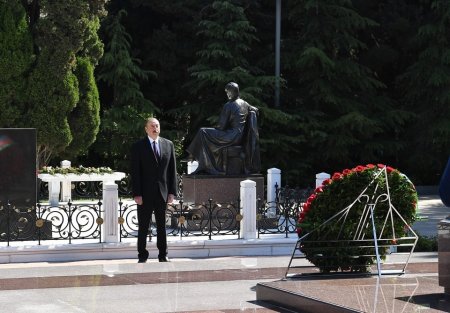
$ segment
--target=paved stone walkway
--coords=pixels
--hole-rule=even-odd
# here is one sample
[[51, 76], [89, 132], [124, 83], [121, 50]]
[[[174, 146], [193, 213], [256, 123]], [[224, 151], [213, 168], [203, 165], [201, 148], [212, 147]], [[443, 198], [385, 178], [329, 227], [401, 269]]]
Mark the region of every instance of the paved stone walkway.
[[[56, 313], [64, 312], [68, 313], [93, 312], [97, 313], [132, 312], [259, 312], [289, 312], [256, 300], [255, 286], [260, 283], [277, 281], [283, 277], [290, 259], [290, 254], [280, 256], [236, 256], [201, 258], [175, 258], [169, 263], [160, 263], [153, 259], [144, 264], [138, 264], [135, 259], [99, 260], [71, 262], [45, 262], [0, 264], [0, 312], [15, 313], [33, 313], [37, 312]], [[412, 227], [422, 234], [436, 235], [436, 223], [449, 214], [449, 209], [444, 207], [437, 197], [421, 198], [419, 205], [422, 215], [427, 216], [427, 220], [417, 222]], [[407, 270], [408, 274], [437, 280], [437, 253], [414, 253]], [[386, 261], [386, 266], [394, 266], [405, 256], [401, 254], [391, 254]], [[311, 270], [310, 264], [305, 260], [305, 271]], [[427, 312], [427, 302], [419, 307]], [[440, 290], [435, 282], [433, 288]], [[439, 309], [432, 312], [447, 312]]]
[[[0, 265], [0, 312], [15, 312], [26, 313], [43, 312], [50, 313], [109, 312], [231, 312], [290, 312], [256, 301], [255, 287], [258, 283], [275, 281], [283, 278], [290, 256], [276, 256], [254, 257], [230, 257], [199, 259], [180, 258], [168, 263], [160, 263], [153, 259], [142, 265], [131, 259], [48, 263], [14, 263]], [[437, 253], [417, 253], [413, 257], [409, 266], [411, 272], [436, 277]], [[393, 255], [388, 258], [387, 263], [394, 264], [401, 259], [402, 255]], [[305, 259], [304, 266], [309, 265]]]

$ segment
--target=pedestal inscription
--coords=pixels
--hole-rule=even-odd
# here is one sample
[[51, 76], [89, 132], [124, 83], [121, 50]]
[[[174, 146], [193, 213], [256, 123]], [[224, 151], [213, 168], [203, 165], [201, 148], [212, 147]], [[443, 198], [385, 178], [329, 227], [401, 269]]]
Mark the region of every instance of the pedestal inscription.
[[240, 182], [246, 180], [251, 180], [256, 182], [256, 197], [264, 200], [264, 177], [261, 175], [235, 176], [194, 175], [183, 175], [183, 201], [187, 203], [200, 203], [207, 202], [210, 198], [217, 203], [222, 203], [237, 202], [240, 196]]

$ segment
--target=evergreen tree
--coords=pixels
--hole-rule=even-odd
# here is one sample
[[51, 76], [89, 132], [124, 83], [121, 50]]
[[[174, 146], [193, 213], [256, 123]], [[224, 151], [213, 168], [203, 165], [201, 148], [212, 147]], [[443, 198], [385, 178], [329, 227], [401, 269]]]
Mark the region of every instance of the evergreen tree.
[[81, 153], [86, 153], [89, 146], [91, 146], [95, 140], [99, 130], [100, 122], [100, 104], [98, 91], [94, 76], [94, 67], [91, 63], [88, 58], [81, 58], [77, 58], [77, 67], [74, 73], [79, 83], [79, 100], [74, 110], [70, 113], [68, 122], [69, 122], [71, 133], [76, 135], [64, 152], [63, 155], [66, 159], [70, 158]]
[[[281, 90], [281, 106], [277, 109], [273, 107], [273, 78], [267, 75], [274, 73], [275, 0], [208, 1], [202, 0], [147, 1], [139, 0], [111, 0], [109, 7], [111, 15], [116, 16], [119, 9], [126, 9], [128, 16], [122, 16], [121, 22], [129, 34], [133, 44], [128, 50], [131, 57], [142, 60], [141, 68], [152, 69], [157, 73], [157, 79], [149, 80], [137, 79], [144, 98], [152, 100], [158, 108], [164, 135], [187, 146], [198, 128], [212, 123], [226, 99], [222, 87], [230, 80], [236, 80], [241, 86], [243, 98], [260, 108], [259, 122], [263, 168], [276, 167], [282, 169], [285, 183], [311, 182], [311, 178], [319, 171], [334, 171], [361, 162], [380, 162], [398, 167], [416, 181], [424, 181], [425, 170], [420, 173], [413, 167], [406, 168], [405, 161], [408, 155], [421, 154], [420, 150], [407, 149], [410, 139], [406, 134], [406, 121], [410, 120], [415, 109], [403, 100], [407, 89], [404, 79], [396, 85], [396, 77], [417, 61], [419, 53], [425, 46], [411, 40], [421, 25], [430, 22], [431, 1], [386, 0], [372, 1], [359, 0], [345, 1], [283, 1], [282, 12], [281, 72], [284, 84]], [[99, 159], [91, 150], [86, 164], [113, 165], [112, 161], [126, 157], [127, 150], [122, 152], [102, 154]], [[102, 80], [100, 86], [103, 109], [110, 110], [113, 90]], [[233, 55], [243, 73], [249, 74], [247, 82], [230, 75], [234, 67], [223, 52]], [[233, 34], [234, 25], [244, 26], [235, 39], [225, 39], [224, 33]], [[226, 6], [243, 11], [243, 23], [238, 11], [227, 16]], [[448, 158], [448, 152], [441, 150], [435, 152], [439, 160]], [[220, 76], [226, 77], [219, 84], [213, 79]], [[95, 144], [109, 143], [105, 136]], [[213, 5], [222, 5], [219, 15]], [[424, 141], [434, 141], [431, 137], [424, 137]], [[106, 144], [102, 151], [112, 150]], [[262, 77], [265, 83], [254, 82]], [[179, 145], [178, 154], [185, 154]], [[106, 36], [102, 40], [109, 42], [110, 38]], [[236, 49], [245, 46], [246, 50]]]
[[[70, 151], [77, 154], [82, 150], [81, 146], [95, 140], [96, 126], [92, 124], [74, 138], [69, 122], [69, 116], [77, 105], [80, 98], [79, 86], [89, 82], [80, 81], [74, 74], [77, 63], [77, 55], [83, 55], [95, 64], [102, 52], [103, 47], [95, 33], [99, 24], [99, 18], [103, 12], [103, 0], [87, 1], [79, 0], [57, 1], [53, 0], [9, 1], [2, 0], [0, 14], [0, 37], [5, 45], [0, 48], [1, 59], [0, 64], [1, 77], [0, 98], [0, 110], [4, 105], [6, 110], [2, 110], [1, 125], [12, 127], [32, 127], [37, 129], [37, 140], [38, 166], [46, 165], [51, 158], [62, 154], [71, 142], [80, 149]], [[98, 107], [94, 104], [97, 112], [84, 111], [98, 116]], [[99, 102], [91, 97], [86, 99]], [[90, 120], [86, 115], [84, 120]]]
[[[289, 142], [294, 136], [279, 136], [283, 127], [289, 128], [289, 124], [294, 125], [295, 118], [284, 112], [273, 108], [267, 104], [273, 97], [274, 76], [265, 73], [252, 58], [252, 50], [259, 41], [255, 34], [256, 30], [248, 20], [243, 5], [233, 1], [215, 1], [203, 9], [201, 19], [199, 23], [197, 35], [201, 43], [200, 48], [197, 52], [197, 62], [189, 68], [192, 79], [185, 85], [194, 96], [191, 103], [183, 108], [189, 112], [191, 136], [201, 127], [214, 123], [221, 108], [226, 101], [224, 87], [227, 82], [234, 81], [240, 85], [241, 97], [251, 104], [259, 108], [260, 114], [259, 121], [262, 155], [264, 151], [277, 149], [284, 145], [289, 146]], [[263, 168], [278, 162], [272, 154], [270, 161], [263, 158]], [[282, 159], [284, 154], [280, 154], [276, 159]], [[189, 144], [191, 138], [187, 137], [186, 144]]]
[[[202, 16], [198, 26], [197, 35], [202, 43], [200, 49], [196, 52], [197, 60], [195, 64], [189, 68], [192, 78], [186, 86], [192, 94], [197, 96], [194, 103], [189, 107], [191, 115], [191, 127], [195, 130], [202, 126], [207, 117], [211, 123], [216, 121], [209, 117], [213, 116], [216, 118], [226, 98], [224, 88], [227, 82], [234, 81], [240, 85], [242, 97], [255, 83], [255, 76], [251, 71], [247, 56], [250, 50], [252, 41], [258, 40], [254, 34], [256, 30], [248, 21], [242, 7], [230, 1], [214, 1], [202, 10]], [[255, 105], [249, 98], [245, 100]]]
[[359, 55], [367, 46], [359, 38], [361, 32], [377, 25], [371, 20], [360, 16], [354, 9], [350, 0], [299, 0], [290, 2], [289, 20], [293, 28], [286, 43], [285, 64], [285, 76], [289, 86], [287, 96], [304, 114], [308, 143], [305, 147], [315, 158], [313, 168], [330, 171], [351, 166], [358, 162], [373, 162], [379, 159], [379, 153], [383, 148], [383, 143], [379, 139], [389, 115], [390, 108], [384, 96], [378, 92], [385, 86], [375, 76], [371, 70], [360, 63]]
[[24, 112], [24, 101], [23, 97], [26, 89], [27, 74], [35, 59], [33, 48], [32, 37], [26, 21], [26, 13], [19, 1], [0, 0], [0, 43], [0, 82], [0, 127], [16, 127], [18, 121]]
[[404, 135], [406, 131], [406, 124], [415, 114], [402, 106], [403, 95], [396, 81], [398, 75], [405, 72], [408, 66], [415, 62], [417, 55], [416, 48], [411, 47], [411, 38], [416, 34], [419, 24], [423, 18], [421, 7], [418, 3], [406, 0], [381, 0], [376, 2], [361, 0], [353, 0], [360, 14], [376, 21], [379, 25], [362, 34], [364, 41], [368, 43], [368, 49], [361, 53], [361, 63], [373, 70], [376, 76], [387, 87], [379, 91], [385, 95], [385, 100], [392, 109], [388, 113], [391, 119], [385, 119], [386, 127], [384, 133], [380, 136], [383, 140], [383, 154], [378, 161], [406, 170], [404, 159], [402, 155], [409, 143]]
[[100, 139], [93, 148], [118, 169], [126, 169], [128, 164], [125, 160], [132, 143], [143, 134], [143, 121], [154, 114], [157, 110], [151, 101], [145, 98], [140, 88], [140, 81], [144, 81], [155, 73], [139, 68], [140, 60], [130, 55], [131, 38], [121, 23], [121, 19], [126, 15], [126, 11], [122, 10], [115, 16], [109, 16], [105, 22], [104, 27], [105, 35], [108, 39], [104, 56], [100, 61], [98, 80], [104, 82], [108, 87], [110, 98], [103, 99], [104, 104]]
[[[93, 36], [89, 36], [89, 30], [93, 28], [90, 24], [97, 22], [96, 17], [101, 16], [103, 4], [101, 0], [92, 1], [74, 0], [63, 1], [49, 0], [35, 0], [30, 2], [27, 8], [30, 22], [30, 27], [33, 31], [35, 48], [39, 52], [36, 63], [30, 74], [26, 101], [27, 113], [21, 125], [38, 128], [38, 153], [39, 165], [45, 165], [51, 159], [64, 151], [74, 138], [69, 123], [69, 116], [76, 106], [80, 97], [79, 82], [74, 73], [76, 66], [76, 54], [85, 53], [84, 46], [87, 41], [87, 48], [96, 46], [101, 49], [101, 44], [93, 44], [92, 40]], [[81, 135], [95, 136], [87, 131]], [[91, 129], [95, 132], [95, 124]], [[90, 56], [95, 60], [94, 53]]]
[[408, 161], [408, 169], [413, 175], [415, 181], [425, 184], [433, 184], [442, 173], [448, 158], [450, 149], [450, 31], [450, 2], [441, 0], [423, 1], [425, 16], [425, 22], [419, 29], [414, 42], [419, 51], [417, 61], [409, 67], [405, 73], [399, 77], [399, 82], [403, 92], [403, 104], [405, 108], [415, 113], [415, 118], [411, 119], [408, 125], [407, 138], [410, 144], [405, 152], [405, 157]]

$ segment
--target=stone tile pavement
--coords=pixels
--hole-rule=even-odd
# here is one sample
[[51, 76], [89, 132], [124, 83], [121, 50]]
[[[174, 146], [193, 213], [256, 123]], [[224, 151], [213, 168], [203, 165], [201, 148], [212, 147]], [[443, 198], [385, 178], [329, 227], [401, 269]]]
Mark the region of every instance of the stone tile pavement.
[[[284, 277], [285, 271], [290, 259], [290, 249], [274, 250], [270, 248], [270, 255], [258, 255], [259, 248], [252, 251], [254, 255], [238, 255], [245, 252], [245, 247], [235, 247], [230, 250], [222, 250], [222, 254], [194, 255], [170, 254], [171, 245], [169, 241], [169, 256], [173, 257], [171, 263], [160, 263], [153, 259], [144, 264], [137, 264], [134, 255], [135, 244], [130, 243], [124, 256], [116, 255], [115, 259], [74, 260], [68, 257], [66, 260], [22, 262], [0, 264], [0, 312], [16, 312], [25, 313], [44, 312], [48, 313], [73, 312], [137, 312], [295, 312], [278, 308], [256, 300], [256, 284], [276, 281]], [[436, 234], [436, 223], [449, 214], [449, 209], [444, 207], [437, 197], [429, 196], [420, 199], [419, 205], [422, 215], [427, 215], [429, 219], [414, 223], [413, 228], [422, 234]], [[407, 268], [408, 274], [435, 279], [437, 275], [437, 253], [414, 253]], [[386, 261], [386, 265], [398, 263], [405, 258], [403, 254], [391, 254]], [[25, 248], [17, 246], [8, 248], [15, 253], [24, 253]], [[200, 252], [205, 248], [196, 246], [194, 241], [187, 241], [186, 245], [191, 245]], [[81, 247], [69, 247], [59, 253], [71, 254], [71, 249]], [[286, 241], [294, 247], [295, 238], [290, 238]], [[35, 253], [39, 253], [39, 248], [30, 247]], [[426, 312], [426, 305], [419, 307], [422, 311]], [[0, 245], [0, 257], [5, 248]], [[47, 246], [44, 250], [48, 253], [52, 248]], [[226, 242], [214, 244], [222, 247]], [[310, 265], [305, 259], [305, 269]], [[282, 238], [272, 239], [277, 242]]]

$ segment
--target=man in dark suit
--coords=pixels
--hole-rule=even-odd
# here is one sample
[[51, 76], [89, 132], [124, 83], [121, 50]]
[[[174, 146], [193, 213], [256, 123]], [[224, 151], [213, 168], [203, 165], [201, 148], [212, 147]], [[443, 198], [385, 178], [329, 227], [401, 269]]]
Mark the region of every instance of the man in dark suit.
[[145, 128], [147, 136], [133, 145], [131, 153], [131, 173], [133, 197], [137, 205], [138, 227], [138, 241], [137, 246], [139, 263], [145, 263], [148, 258], [149, 254], [146, 248], [146, 242], [152, 214], [154, 212], [157, 229], [157, 247], [159, 251], [158, 258], [160, 262], [168, 262], [167, 253], [167, 243], [165, 223], [166, 221], [166, 209], [167, 203], [172, 203], [177, 192], [177, 185], [176, 162], [173, 143], [165, 138], [159, 137], [160, 131], [160, 126], [159, 121], [155, 118], [150, 118], [146, 121]]

